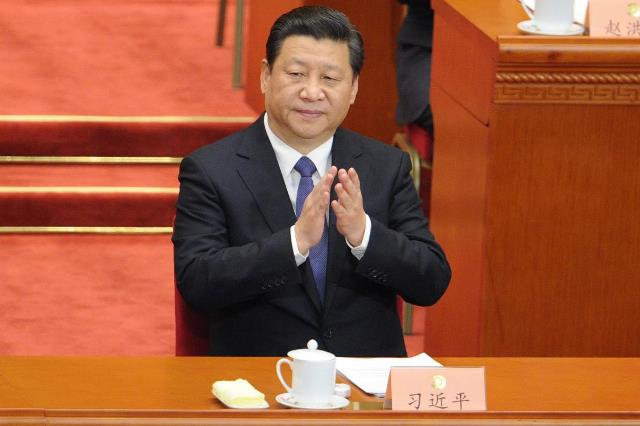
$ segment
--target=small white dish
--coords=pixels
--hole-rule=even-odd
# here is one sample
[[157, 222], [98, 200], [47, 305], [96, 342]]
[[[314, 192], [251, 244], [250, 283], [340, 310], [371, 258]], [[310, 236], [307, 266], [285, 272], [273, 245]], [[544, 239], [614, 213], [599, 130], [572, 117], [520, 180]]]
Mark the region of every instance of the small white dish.
[[284, 393], [276, 396], [276, 401], [281, 404], [290, 408], [323, 410], [340, 409], [345, 407], [349, 404], [349, 400], [339, 396], [333, 395], [329, 403], [321, 404], [314, 404], [310, 405], [298, 403], [291, 397], [289, 393]]
[[584, 33], [585, 29], [583, 25], [577, 23], [573, 23], [567, 31], [563, 32], [549, 32], [540, 30], [537, 26], [533, 24], [532, 20], [528, 20], [517, 23], [517, 28], [522, 31], [529, 34], [538, 35], [561, 36], [569, 36], [580, 35]]
[[236, 409], [262, 409], [270, 407], [266, 400], [261, 404], [252, 407], [238, 406], [234, 404], [228, 403], [220, 397], [217, 393], [212, 391], [212, 394], [224, 405], [229, 408]]

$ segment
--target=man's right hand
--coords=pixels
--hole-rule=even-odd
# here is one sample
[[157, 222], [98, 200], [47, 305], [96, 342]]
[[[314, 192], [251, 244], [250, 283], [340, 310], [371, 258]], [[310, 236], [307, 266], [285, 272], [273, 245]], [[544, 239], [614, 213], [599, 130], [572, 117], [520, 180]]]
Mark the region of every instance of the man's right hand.
[[337, 172], [336, 166], [332, 166], [329, 170], [314, 187], [312, 191], [307, 197], [305, 201], [299, 217], [295, 225], [296, 242], [300, 253], [306, 255], [311, 247], [317, 244], [320, 240], [324, 231], [326, 215], [329, 204], [331, 187]]

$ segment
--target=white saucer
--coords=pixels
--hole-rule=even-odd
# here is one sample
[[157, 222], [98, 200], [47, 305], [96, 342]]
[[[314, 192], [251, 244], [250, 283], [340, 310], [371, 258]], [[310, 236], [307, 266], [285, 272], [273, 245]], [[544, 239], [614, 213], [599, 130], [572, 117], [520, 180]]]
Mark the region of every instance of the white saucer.
[[292, 399], [289, 393], [284, 393], [276, 396], [276, 401], [281, 404], [288, 407], [292, 408], [305, 409], [326, 410], [337, 409], [343, 408], [349, 404], [349, 400], [339, 396], [333, 395], [330, 402], [320, 405], [308, 405], [299, 403]]
[[540, 30], [531, 20], [527, 20], [521, 22], [517, 24], [518, 29], [524, 32], [529, 34], [540, 35], [563, 36], [568, 36], [579, 35], [583, 34], [585, 29], [584, 26], [577, 23], [573, 23], [569, 29], [565, 32], [548, 32]]

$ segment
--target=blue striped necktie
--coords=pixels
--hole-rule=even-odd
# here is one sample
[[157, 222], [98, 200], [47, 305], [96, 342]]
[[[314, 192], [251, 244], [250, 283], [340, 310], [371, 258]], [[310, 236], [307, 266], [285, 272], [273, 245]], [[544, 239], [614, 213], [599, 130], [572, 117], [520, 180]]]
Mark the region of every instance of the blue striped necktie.
[[[320, 300], [324, 301], [326, 278], [326, 270], [328, 247], [328, 230], [325, 222], [324, 230], [320, 241], [310, 249], [308, 259], [310, 263], [318, 292], [320, 296]], [[296, 200], [296, 217], [299, 217], [305, 200], [314, 187], [312, 176], [316, 169], [314, 164], [307, 156], [302, 156], [295, 165], [294, 169], [300, 173], [301, 179], [298, 188]]]

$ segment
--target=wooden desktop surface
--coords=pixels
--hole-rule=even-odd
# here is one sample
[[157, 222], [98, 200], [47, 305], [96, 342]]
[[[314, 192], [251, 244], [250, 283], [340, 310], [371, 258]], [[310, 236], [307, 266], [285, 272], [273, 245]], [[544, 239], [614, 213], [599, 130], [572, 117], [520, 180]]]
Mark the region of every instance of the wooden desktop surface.
[[[444, 424], [461, 423], [519, 423], [523, 419], [542, 424], [565, 422], [580, 424], [606, 419], [606, 423], [619, 422], [640, 424], [640, 358], [443, 358], [439, 360], [446, 366], [485, 366], [488, 411], [484, 413], [460, 414], [397, 412], [381, 410], [381, 400], [365, 395], [354, 386], [350, 406], [343, 410], [327, 411], [290, 410], [281, 406], [273, 398], [283, 390], [275, 375], [275, 358], [159, 357], [0, 357], [0, 424], [164, 424], [310, 424], [409, 424], [437, 421]], [[211, 384], [217, 380], [231, 380], [238, 378], [247, 379], [266, 395], [270, 408], [266, 410], [233, 410], [224, 408], [210, 393]]]

